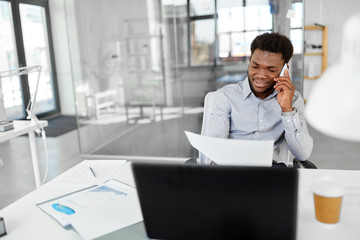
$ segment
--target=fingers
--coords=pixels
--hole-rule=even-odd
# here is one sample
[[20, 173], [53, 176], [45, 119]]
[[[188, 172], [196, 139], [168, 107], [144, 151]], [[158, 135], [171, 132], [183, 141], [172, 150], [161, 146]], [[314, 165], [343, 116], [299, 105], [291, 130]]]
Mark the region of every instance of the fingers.
[[[290, 75], [287, 68], [284, 72], [285, 76], [289, 78], [290, 78]], [[289, 67], [288, 64], [287, 67]]]
[[291, 81], [284, 80], [280, 80], [274, 85], [274, 89], [277, 91], [282, 91], [286, 90], [295, 91], [295, 87], [292, 83]]
[[284, 72], [285, 76], [281, 76], [274, 78], [274, 82], [275, 81], [287, 80], [291, 82], [291, 80], [288, 70], [285, 70]]
[[281, 76], [281, 77], [274, 78], [274, 80], [276, 83], [274, 86], [275, 90], [277, 91], [288, 90], [295, 91], [295, 87], [291, 81], [290, 76], [287, 70], [285, 70], [285, 76]]

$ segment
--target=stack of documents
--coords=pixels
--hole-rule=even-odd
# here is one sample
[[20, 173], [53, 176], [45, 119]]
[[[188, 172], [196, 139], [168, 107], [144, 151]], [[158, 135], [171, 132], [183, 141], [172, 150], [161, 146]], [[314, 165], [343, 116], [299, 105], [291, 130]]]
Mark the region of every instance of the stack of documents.
[[14, 128], [13, 121], [2, 121], [4, 120], [0, 121], [0, 132], [2, 132], [13, 129]]

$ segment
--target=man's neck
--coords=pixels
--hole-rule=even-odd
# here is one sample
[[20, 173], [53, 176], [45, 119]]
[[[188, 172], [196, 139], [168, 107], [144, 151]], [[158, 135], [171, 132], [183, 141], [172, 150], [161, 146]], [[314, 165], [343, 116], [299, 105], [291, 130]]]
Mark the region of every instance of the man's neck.
[[260, 93], [256, 93], [253, 89], [252, 85], [249, 78], [248, 79], [250, 88], [252, 92], [255, 96], [259, 98], [264, 99], [271, 95], [274, 91], [274, 89], [272, 88], [267, 89], [265, 92]]

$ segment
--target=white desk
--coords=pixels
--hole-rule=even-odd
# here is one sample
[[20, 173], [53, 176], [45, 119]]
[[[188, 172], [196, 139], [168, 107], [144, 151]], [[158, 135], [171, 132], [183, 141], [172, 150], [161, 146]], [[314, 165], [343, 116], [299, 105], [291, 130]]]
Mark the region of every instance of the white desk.
[[31, 124], [30, 120], [15, 120], [14, 123], [14, 129], [3, 132], [0, 132], [0, 142], [8, 141], [9, 140], [17, 137], [24, 134], [28, 134], [32, 159], [34, 173], [35, 179], [36, 187], [40, 187], [41, 185], [41, 181], [39, 169], [38, 158], [36, 146], [35, 131], [41, 127], [45, 127], [48, 126], [48, 121], [44, 120], [39, 121], [39, 125], [33, 124]]
[[[359, 239], [360, 233], [360, 171], [328, 170], [299, 169], [299, 191], [297, 240], [321, 239], [334, 240], [342, 239], [351, 240]], [[74, 191], [82, 187], [68, 186], [61, 186], [54, 184], [56, 179], [44, 185], [0, 211], [0, 216], [4, 217], [8, 235], [2, 238], [2, 240], [19, 239], [65, 239], [69, 240], [82, 239], [75, 231], [63, 229], [57, 222], [35, 206], [36, 203]], [[345, 184], [347, 190], [342, 207], [340, 222], [334, 225], [324, 224], [319, 222], [315, 219], [314, 212], [313, 199], [310, 190], [310, 184], [316, 179], [326, 174], [333, 176]], [[139, 223], [134, 225], [102, 237], [101, 239], [148, 239], [145, 234], [143, 223]], [[127, 162], [116, 174], [115, 179], [134, 186], [130, 165]]]

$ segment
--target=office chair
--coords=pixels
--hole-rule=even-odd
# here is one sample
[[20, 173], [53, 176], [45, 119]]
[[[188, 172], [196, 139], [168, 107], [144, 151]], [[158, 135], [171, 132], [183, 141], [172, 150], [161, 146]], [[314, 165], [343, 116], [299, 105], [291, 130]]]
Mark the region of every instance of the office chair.
[[[204, 107], [202, 124], [201, 135], [206, 135], [209, 131], [208, 120], [210, 116], [210, 110], [212, 107], [214, 99], [215, 93], [216, 92], [208, 92], [205, 97], [204, 100]], [[292, 166], [295, 168], [311, 168], [315, 169], [317, 168], [315, 164], [308, 160], [302, 161], [298, 160], [294, 157], [292, 163], [289, 159], [291, 158], [291, 154], [286, 144], [286, 142], [284, 142], [283, 147], [287, 147], [287, 154], [286, 158], [285, 165], [289, 167]], [[211, 160], [199, 151], [199, 163], [202, 164], [210, 164]], [[187, 159], [187, 164], [195, 164], [195, 160], [193, 159], [189, 159], [188, 161]]]

